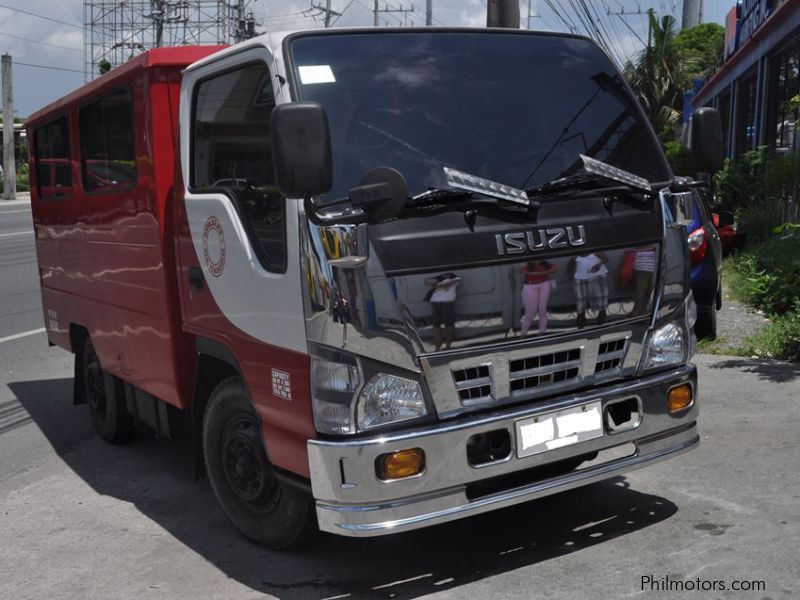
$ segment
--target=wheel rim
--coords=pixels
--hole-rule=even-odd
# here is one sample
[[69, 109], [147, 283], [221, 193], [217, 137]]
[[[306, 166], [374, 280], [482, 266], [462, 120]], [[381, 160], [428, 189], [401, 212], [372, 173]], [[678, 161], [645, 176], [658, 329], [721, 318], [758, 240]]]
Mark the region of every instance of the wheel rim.
[[266, 456], [259, 434], [258, 422], [251, 414], [239, 413], [229, 419], [222, 433], [222, 457], [223, 469], [231, 491], [239, 502], [260, 512], [267, 512], [273, 508], [278, 498], [278, 488], [273, 469]]

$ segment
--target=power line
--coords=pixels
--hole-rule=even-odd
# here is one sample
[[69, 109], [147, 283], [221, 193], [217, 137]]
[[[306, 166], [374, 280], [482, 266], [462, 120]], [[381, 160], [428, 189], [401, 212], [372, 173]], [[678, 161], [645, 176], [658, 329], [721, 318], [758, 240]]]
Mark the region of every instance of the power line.
[[70, 68], [58, 67], [20, 62], [14, 60], [13, 64], [16, 66], [24, 66], [38, 68], [53, 70], [63, 71], [68, 72], [73, 72], [83, 74], [84, 72], [83, 70], [71, 69]]
[[49, 43], [36, 40], [2, 32], [0, 32], [0, 36], [4, 36], [28, 42], [35, 43], [50, 47], [69, 50], [79, 52], [83, 52], [83, 50], [78, 48]]
[[22, 9], [6, 5], [7, 4], [0, 3], [0, 8], [4, 8], [12, 11], [42, 19], [83, 30], [86, 30], [83, 26], [65, 21], [46, 16]]

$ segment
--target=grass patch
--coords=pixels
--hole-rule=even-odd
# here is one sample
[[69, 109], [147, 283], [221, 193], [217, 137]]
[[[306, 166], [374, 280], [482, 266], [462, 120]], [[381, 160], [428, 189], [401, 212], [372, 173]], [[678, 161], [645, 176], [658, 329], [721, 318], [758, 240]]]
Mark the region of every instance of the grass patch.
[[725, 261], [723, 271], [729, 283], [729, 294], [739, 301], [763, 310], [769, 315], [770, 321], [758, 335], [748, 339], [740, 350], [744, 354], [796, 361], [800, 360], [800, 235], [795, 233], [776, 237], [761, 243]]
[[799, 300], [795, 310], [784, 315], [774, 317], [758, 335], [747, 339], [740, 350], [745, 355], [796, 361], [800, 361], [800, 302]]

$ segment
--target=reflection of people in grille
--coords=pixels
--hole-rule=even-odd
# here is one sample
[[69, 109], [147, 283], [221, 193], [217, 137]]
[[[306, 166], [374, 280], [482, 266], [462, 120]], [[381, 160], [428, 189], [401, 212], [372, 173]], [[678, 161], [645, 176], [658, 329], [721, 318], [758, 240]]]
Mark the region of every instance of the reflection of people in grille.
[[569, 274], [573, 280], [573, 287], [576, 298], [577, 310], [577, 328], [585, 327], [586, 319], [586, 310], [590, 308], [598, 312], [597, 324], [605, 322], [607, 313], [609, 292], [607, 276], [608, 270], [605, 265], [608, 261], [608, 257], [603, 251], [586, 255], [573, 256], [570, 260], [568, 267]]
[[550, 278], [556, 271], [557, 267], [546, 261], [538, 262], [529, 262], [522, 270], [522, 299], [524, 310], [521, 333], [523, 337], [527, 335], [534, 318], [538, 313], [539, 321], [538, 330], [540, 334], [545, 334], [548, 323], [547, 311], [550, 294], [554, 284]]
[[647, 310], [656, 270], [656, 249], [654, 246], [638, 248], [635, 252], [635, 257], [633, 266], [635, 290], [634, 293], [634, 305], [633, 316], [637, 316], [645, 314]]
[[455, 321], [455, 312], [456, 288], [462, 279], [453, 273], [445, 273], [425, 281], [425, 285], [431, 288], [426, 296], [426, 300], [430, 301], [433, 309], [433, 322], [434, 342], [436, 351], [440, 350], [443, 342], [442, 327], [444, 327], [444, 339], [445, 349], [449, 349], [454, 339]]

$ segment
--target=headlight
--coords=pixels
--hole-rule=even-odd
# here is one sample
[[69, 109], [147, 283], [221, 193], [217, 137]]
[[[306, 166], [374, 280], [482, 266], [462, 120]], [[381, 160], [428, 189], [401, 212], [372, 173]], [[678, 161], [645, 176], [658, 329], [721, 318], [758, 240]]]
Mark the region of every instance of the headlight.
[[342, 352], [321, 348], [312, 353], [311, 364], [311, 389], [314, 421], [317, 432], [332, 435], [348, 435], [381, 426], [423, 417], [429, 414], [424, 396], [419, 382], [411, 378], [381, 372], [379, 364]]
[[685, 360], [687, 345], [687, 341], [684, 329], [678, 323], [670, 322], [656, 329], [651, 336], [649, 341], [645, 369], [655, 368], [677, 364], [682, 364]]
[[424, 398], [419, 383], [413, 380], [383, 373], [378, 373], [364, 387], [359, 396], [357, 413], [358, 417], [358, 431], [364, 430], [384, 425], [427, 416], [427, 410]]
[[312, 357], [311, 362], [311, 388], [315, 426], [318, 432], [336, 435], [356, 433], [352, 415], [353, 397], [362, 383], [357, 363], [354, 358], [351, 363], [336, 362], [322, 358]]

